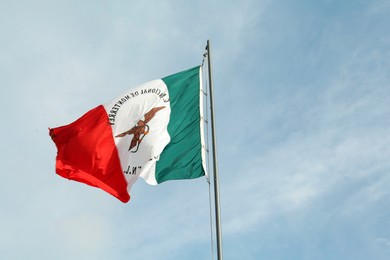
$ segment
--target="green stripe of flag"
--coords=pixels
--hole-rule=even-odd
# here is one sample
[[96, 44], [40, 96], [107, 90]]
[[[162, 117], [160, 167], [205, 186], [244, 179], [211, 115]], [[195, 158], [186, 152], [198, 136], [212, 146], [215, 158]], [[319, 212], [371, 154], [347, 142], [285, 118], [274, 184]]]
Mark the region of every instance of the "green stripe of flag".
[[170, 98], [171, 113], [168, 128], [168, 132], [171, 138], [170, 142], [165, 148], [156, 165], [156, 179], [158, 184], [168, 180], [187, 179], [191, 179], [206, 175], [202, 166], [202, 151], [200, 123], [200, 67], [198, 66], [187, 70], [161, 79], [167, 85]]

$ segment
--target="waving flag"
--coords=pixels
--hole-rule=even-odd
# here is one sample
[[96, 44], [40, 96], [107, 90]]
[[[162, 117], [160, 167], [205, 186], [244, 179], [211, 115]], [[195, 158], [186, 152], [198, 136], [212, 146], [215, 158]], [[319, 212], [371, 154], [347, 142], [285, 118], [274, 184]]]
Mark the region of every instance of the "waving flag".
[[100, 188], [116, 197], [123, 202], [129, 201], [131, 187], [140, 175], [148, 183], [153, 185], [171, 180], [196, 178], [205, 175], [203, 144], [202, 109], [201, 68], [200, 66], [140, 85], [127, 91], [110, 102], [96, 107], [71, 124], [50, 129], [50, 135], [58, 150], [56, 161], [56, 172], [63, 177]]

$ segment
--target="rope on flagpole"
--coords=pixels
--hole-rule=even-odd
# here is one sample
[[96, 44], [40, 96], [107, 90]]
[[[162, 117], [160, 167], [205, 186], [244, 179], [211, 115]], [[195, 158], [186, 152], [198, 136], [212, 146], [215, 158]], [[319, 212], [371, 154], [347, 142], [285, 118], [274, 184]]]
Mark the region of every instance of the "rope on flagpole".
[[[205, 142], [206, 146], [207, 158], [207, 171], [206, 180], [208, 184], [209, 198], [209, 213], [210, 227], [211, 247], [211, 252], [212, 260], [214, 260], [214, 244], [213, 227], [213, 223], [212, 218], [213, 220], [212, 209], [212, 198], [211, 191], [210, 170], [210, 163], [209, 142], [209, 138], [208, 111], [209, 111], [208, 98], [207, 99], [208, 94], [207, 89], [208, 91], [208, 85], [207, 81], [203, 76], [202, 74], [203, 86], [205, 86], [202, 90], [203, 95], [207, 98], [205, 98], [205, 103], [206, 113], [203, 114], [204, 118], [203, 119], [206, 126], [206, 130], [205, 132], [206, 138]], [[207, 57], [207, 53], [206, 51], [203, 55], [202, 65], [202, 71], [204, 74], [203, 66], [204, 68], [205, 57]]]

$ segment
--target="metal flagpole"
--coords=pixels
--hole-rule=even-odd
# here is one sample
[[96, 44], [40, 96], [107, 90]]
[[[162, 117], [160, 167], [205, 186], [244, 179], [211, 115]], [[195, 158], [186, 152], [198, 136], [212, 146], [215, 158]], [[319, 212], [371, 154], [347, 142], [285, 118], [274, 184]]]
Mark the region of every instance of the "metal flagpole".
[[218, 260], [223, 260], [222, 249], [222, 235], [221, 224], [220, 209], [219, 186], [218, 168], [217, 157], [216, 139], [215, 128], [214, 106], [213, 91], [212, 71], [211, 58], [211, 53], [210, 42], [211, 41], [207, 40], [207, 46], [206, 46], [208, 62], [209, 86], [210, 101], [211, 119], [211, 128], [213, 151], [213, 174], [214, 192], [215, 208], [216, 226], [217, 252]]

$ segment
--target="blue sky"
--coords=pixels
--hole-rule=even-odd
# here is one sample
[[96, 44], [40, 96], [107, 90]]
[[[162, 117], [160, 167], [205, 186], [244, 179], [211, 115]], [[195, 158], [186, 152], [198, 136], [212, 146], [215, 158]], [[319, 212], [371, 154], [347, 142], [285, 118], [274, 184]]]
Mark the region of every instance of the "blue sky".
[[130, 87], [186, 69], [200, 64], [207, 38], [212, 41], [224, 252], [225, 259], [390, 259], [390, 254], [390, 79], [390, 2], [385, 0], [357, 1], [280, 1], [274, 0], [220, 1], [23, 1], [0, 1], [0, 64], [2, 123], [1, 131], [0, 234], [0, 259], [211, 259], [208, 194], [208, 187], [204, 178], [191, 181], [176, 181], [150, 187], [141, 179], [133, 187], [131, 200], [127, 205], [97, 189], [61, 178], [54, 171], [56, 150], [46, 128], [70, 123], [95, 106], [108, 101]]

